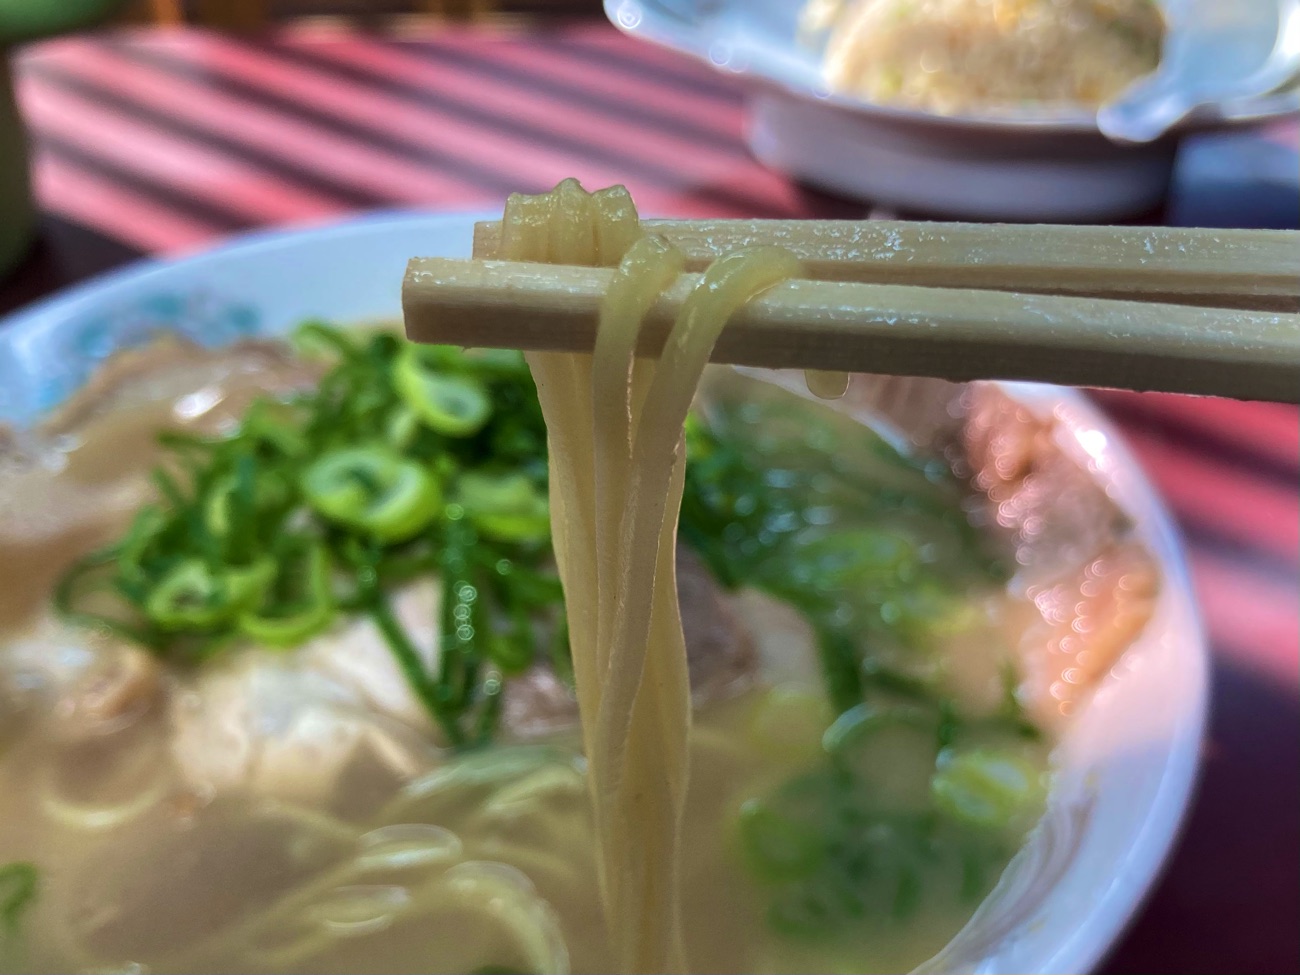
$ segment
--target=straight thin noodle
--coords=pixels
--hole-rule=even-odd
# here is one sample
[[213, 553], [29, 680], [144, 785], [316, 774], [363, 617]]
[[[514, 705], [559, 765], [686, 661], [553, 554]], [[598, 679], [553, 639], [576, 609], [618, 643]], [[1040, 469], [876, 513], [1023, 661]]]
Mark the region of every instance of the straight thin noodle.
[[[729, 317], [754, 295], [799, 273], [798, 260], [781, 248], [756, 248], [728, 253], [714, 262], [683, 305], [657, 367], [635, 435], [628, 501], [621, 529], [623, 551], [630, 555], [621, 565], [620, 593], [648, 592], [653, 584], [654, 564], [636, 557], [643, 550], [657, 551], [663, 534], [672, 468], [681, 453], [682, 428], [713, 345]], [[630, 606], [621, 614], [609, 664], [610, 686], [603, 697], [597, 740], [612, 745], [625, 739], [635, 689], [640, 680], [642, 662], [634, 659], [635, 646], [643, 646], [649, 631], [650, 605]], [[680, 505], [680, 491], [674, 501], [674, 511]]]
[[[632, 456], [633, 414], [643, 412], [643, 403], [633, 404], [633, 388], [648, 384], [634, 380], [634, 354], [641, 321], [660, 293], [676, 279], [684, 266], [684, 256], [661, 237], [643, 237], [628, 252], [610, 284], [601, 305], [600, 322], [592, 365], [592, 409], [595, 448], [594, 461], [598, 562], [597, 577], [599, 614], [597, 646], [605, 652], [614, 640], [614, 615], [606, 610], [615, 606], [623, 559], [621, 517]], [[608, 667], [607, 655], [601, 667]]]

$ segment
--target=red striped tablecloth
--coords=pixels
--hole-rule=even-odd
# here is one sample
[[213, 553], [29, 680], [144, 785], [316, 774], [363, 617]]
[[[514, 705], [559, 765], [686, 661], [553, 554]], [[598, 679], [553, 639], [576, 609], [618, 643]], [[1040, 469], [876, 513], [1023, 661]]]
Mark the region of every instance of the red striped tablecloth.
[[[403, 207], [466, 209], [498, 204], [508, 191], [542, 191], [568, 175], [594, 186], [623, 181], [646, 212], [682, 216], [861, 216], [866, 208], [808, 190], [755, 164], [743, 145], [743, 97], [731, 81], [672, 55], [629, 41], [603, 25], [587, 24], [520, 33], [472, 28], [404, 38], [304, 29], [256, 39], [236, 39], [197, 31], [118, 33], [59, 40], [28, 49], [17, 58], [20, 100], [34, 134], [36, 185], [48, 218], [46, 245], [0, 293], [0, 308], [34, 296], [47, 287], [143, 253], [184, 253], [246, 228], [326, 220], [361, 209]], [[1183, 842], [1158, 892], [1110, 962], [1113, 971], [1296, 972], [1300, 967], [1300, 608], [1300, 421], [1295, 407], [1107, 391], [1096, 396], [1120, 423], [1183, 527], [1214, 651], [1215, 704], [1203, 783]], [[1294, 171], [1296, 129], [1281, 126], [1266, 139]], [[1197, 202], [1197, 189], [1185, 187], [1169, 212]], [[1281, 224], [1295, 223], [1295, 198]]]

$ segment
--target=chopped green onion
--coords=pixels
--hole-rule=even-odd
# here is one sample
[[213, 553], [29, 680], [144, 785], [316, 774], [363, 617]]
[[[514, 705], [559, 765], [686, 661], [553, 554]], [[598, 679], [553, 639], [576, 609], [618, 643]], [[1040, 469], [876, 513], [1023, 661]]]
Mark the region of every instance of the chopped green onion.
[[813, 874], [825, 859], [826, 851], [823, 838], [814, 830], [802, 823], [782, 815], [760, 800], [750, 799], [742, 806], [738, 822], [739, 835], [742, 849], [750, 866], [761, 879], [769, 881], [798, 879]]
[[919, 873], [916, 868], [906, 864], [899, 872], [895, 894], [892, 905], [891, 912], [894, 920], [904, 920], [914, 915], [920, 903], [921, 883]]
[[894, 583], [910, 579], [915, 572], [917, 561], [916, 547], [907, 537], [877, 528], [833, 532], [800, 546], [800, 557], [830, 586]]
[[348, 448], [326, 454], [310, 466], [303, 475], [302, 488], [308, 503], [327, 519], [360, 530], [379, 541], [387, 543], [405, 541], [427, 527], [442, 511], [442, 493], [435, 479], [418, 464], [382, 446]]
[[234, 617], [243, 609], [256, 602], [275, 575], [274, 565], [266, 560], [244, 568], [216, 571], [200, 560], [192, 559], [180, 562], [149, 592], [144, 608], [149, 619], [164, 630], [208, 629]]
[[480, 348], [466, 350], [461, 354], [464, 366], [482, 375], [515, 379], [530, 378], [528, 366], [522, 353], [512, 349]]
[[550, 517], [548, 499], [525, 474], [515, 473], [493, 476], [471, 472], [463, 475], [458, 482], [457, 499], [475, 525], [484, 535], [505, 542], [542, 542], [550, 536]]
[[405, 405], [433, 431], [451, 437], [465, 437], [474, 434], [484, 426], [492, 412], [491, 401], [482, 383], [466, 375], [440, 374], [426, 368], [417, 349], [408, 346], [398, 356], [393, 375], [394, 386]]
[[1026, 811], [1036, 807], [1041, 798], [1042, 786], [1038, 772], [1026, 761], [1009, 753], [980, 749], [964, 753], [949, 750], [940, 755], [937, 769], [931, 780], [931, 792], [937, 806], [960, 821], [982, 828], [1004, 828]]
[[359, 350], [347, 333], [321, 320], [307, 320], [297, 326], [291, 336], [291, 342], [300, 354], [309, 355], [320, 352], [327, 352], [346, 360], [352, 359], [359, 355]]
[[815, 877], [787, 887], [782, 891], [769, 911], [769, 922], [778, 933], [795, 938], [820, 938], [850, 922], [862, 919], [867, 914], [867, 904], [862, 890], [839, 871], [831, 870], [820, 873]]
[[293, 605], [289, 612], [273, 615], [260, 611], [243, 613], [238, 620], [239, 629], [246, 636], [262, 645], [276, 647], [291, 647], [299, 645], [327, 628], [334, 619], [335, 607], [330, 585], [330, 569], [328, 557], [323, 546], [318, 545], [311, 548], [306, 559], [305, 571], [307, 586], [306, 602]]
[[934, 726], [934, 719], [918, 708], [903, 706], [884, 708], [863, 704], [859, 704], [841, 714], [823, 734], [823, 747], [828, 754], [834, 757], [843, 756], [861, 745], [869, 738], [883, 729], [899, 726], [928, 730]]
[[33, 863], [22, 861], [17, 861], [0, 866], [0, 923], [7, 934], [12, 934], [21, 919], [22, 914], [30, 907], [38, 892], [38, 873]]

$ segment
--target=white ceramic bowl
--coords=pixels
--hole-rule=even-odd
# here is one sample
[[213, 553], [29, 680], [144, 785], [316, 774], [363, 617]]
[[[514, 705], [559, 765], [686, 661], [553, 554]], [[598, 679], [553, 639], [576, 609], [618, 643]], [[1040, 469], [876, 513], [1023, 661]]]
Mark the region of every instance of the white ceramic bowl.
[[833, 191], [906, 210], [969, 219], [1069, 222], [1116, 219], [1154, 209], [1165, 194], [1179, 137], [1188, 131], [1242, 124], [1298, 111], [1300, 96], [1292, 92], [1208, 106], [1163, 138], [1146, 145], [1119, 145], [1102, 135], [1093, 112], [1070, 108], [939, 115], [915, 109], [869, 103], [828, 91], [820, 72], [820, 52], [797, 42], [797, 17], [804, 0], [604, 0], [608, 17], [626, 33], [679, 51], [750, 84], [749, 144], [757, 157], [766, 164]]
[[[1056, 753], [1060, 773], [1042, 824], [965, 929], [923, 971], [1081, 973], [1095, 965], [1140, 904], [1176, 836], [1195, 776], [1206, 706], [1207, 656], [1181, 546], [1168, 514], [1114, 428], [1078, 392], [1013, 383], [1004, 388], [1035, 410], [1056, 415], [1072, 449], [1128, 514], [1159, 561], [1165, 582], [1154, 619], [1073, 723]], [[29, 424], [83, 383], [99, 361], [116, 349], [146, 340], [162, 328], [207, 344], [219, 344], [249, 335], [282, 333], [304, 318], [317, 316], [344, 322], [399, 318], [401, 279], [409, 256], [464, 256], [470, 253], [474, 215], [381, 215], [313, 230], [255, 234], [213, 251], [172, 262], [146, 262], [83, 285], [0, 321], [0, 423]]]

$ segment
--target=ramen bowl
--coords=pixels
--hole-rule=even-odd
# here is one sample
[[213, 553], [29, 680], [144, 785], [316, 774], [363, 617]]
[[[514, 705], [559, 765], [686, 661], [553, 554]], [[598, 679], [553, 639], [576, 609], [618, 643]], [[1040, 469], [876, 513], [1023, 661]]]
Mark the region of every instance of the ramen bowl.
[[[1113, 425], [1077, 391], [1026, 384], [1004, 384], [996, 388], [1032, 415], [1052, 421], [1057, 442], [1131, 521], [1141, 542], [1153, 555], [1163, 581], [1152, 619], [1071, 721], [1054, 753], [1055, 775], [1046, 813], [994, 888], [956, 938], [918, 970], [930, 972], [1082, 972], [1094, 967], [1137, 909], [1173, 843], [1193, 786], [1206, 708], [1207, 656], [1182, 549], [1169, 515]], [[146, 262], [77, 287], [15, 314], [0, 324], [0, 422], [22, 429], [80, 389], [101, 361], [116, 351], [174, 332], [202, 345], [217, 346], [248, 337], [281, 335], [304, 318], [366, 323], [400, 318], [400, 282], [410, 256], [468, 256], [476, 215], [396, 215], [375, 216], [317, 229], [252, 235], [213, 251], [172, 261]]]

